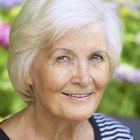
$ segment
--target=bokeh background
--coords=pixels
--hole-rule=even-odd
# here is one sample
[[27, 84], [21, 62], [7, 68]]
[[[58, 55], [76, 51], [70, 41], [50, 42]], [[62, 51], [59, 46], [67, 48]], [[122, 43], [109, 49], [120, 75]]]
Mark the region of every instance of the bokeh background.
[[[106, 90], [100, 106], [97, 111], [105, 113], [110, 115], [127, 117], [132, 118], [140, 118], [140, 0], [106, 0], [116, 11], [122, 20], [124, 24], [124, 41], [122, 57], [122, 61], [120, 67], [116, 71]], [[22, 6], [23, 0], [0, 0], [0, 120], [9, 115], [13, 114], [26, 106], [26, 104], [16, 93], [11, 84], [8, 76], [7, 67], [7, 53], [10, 46], [9, 38], [10, 26], [16, 16], [19, 12]]]

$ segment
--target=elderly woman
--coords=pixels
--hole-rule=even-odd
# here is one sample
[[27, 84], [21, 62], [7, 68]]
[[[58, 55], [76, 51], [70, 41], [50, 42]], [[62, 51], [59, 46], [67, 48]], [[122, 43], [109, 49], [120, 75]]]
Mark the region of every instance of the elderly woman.
[[133, 140], [129, 129], [114, 119], [99, 113], [95, 113], [102, 97], [107, 84], [120, 60], [121, 47], [121, 25], [119, 20], [113, 11], [103, 1], [87, 0], [27, 0], [18, 16], [12, 26], [11, 31], [11, 45], [9, 51], [8, 69], [11, 80], [16, 90], [28, 104], [26, 108], [8, 119], [1, 123], [0, 128], [0, 140], [83, 140]]

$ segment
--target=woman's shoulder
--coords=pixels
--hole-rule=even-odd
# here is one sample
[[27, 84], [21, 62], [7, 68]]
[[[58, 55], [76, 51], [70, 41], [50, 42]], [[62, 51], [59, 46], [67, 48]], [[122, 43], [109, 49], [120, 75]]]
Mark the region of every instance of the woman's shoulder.
[[5, 118], [4, 119], [1, 123], [0, 121], [0, 140], [11, 140], [9, 139], [13, 137], [14, 134], [14, 136], [18, 135], [17, 131], [15, 131], [17, 126], [18, 126], [17, 118], [17, 114], [8, 116]]
[[10, 139], [3, 129], [3, 124], [5, 121], [5, 120], [1, 122], [0, 123], [0, 140], [10, 140]]
[[117, 138], [122, 139], [133, 140], [132, 133], [131, 135], [131, 130], [121, 122], [110, 116], [104, 115], [106, 114], [98, 113], [94, 113], [94, 115], [92, 117], [96, 123], [101, 134], [101, 137], [104, 138], [109, 138], [110, 136], [110, 139], [115, 139]]

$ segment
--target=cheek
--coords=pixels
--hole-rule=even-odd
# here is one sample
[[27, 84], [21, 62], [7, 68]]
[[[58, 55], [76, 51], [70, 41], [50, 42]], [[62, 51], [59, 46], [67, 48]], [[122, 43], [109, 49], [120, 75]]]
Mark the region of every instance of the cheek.
[[67, 83], [69, 80], [71, 76], [71, 74], [69, 70], [70, 69], [64, 68], [58, 69], [54, 67], [55, 68], [51, 68], [46, 70], [45, 71], [42, 75], [43, 75], [42, 79], [43, 77], [43, 83], [42, 83], [45, 88], [47, 88], [46, 90], [52, 91], [53, 92], [58, 91], [64, 88], [64, 87]]
[[110, 74], [108, 66], [107, 69], [105, 66], [104, 68], [97, 71], [96, 71], [94, 75], [96, 76], [94, 76], [96, 87], [97, 90], [104, 91], [104, 90], [106, 87], [110, 78]]

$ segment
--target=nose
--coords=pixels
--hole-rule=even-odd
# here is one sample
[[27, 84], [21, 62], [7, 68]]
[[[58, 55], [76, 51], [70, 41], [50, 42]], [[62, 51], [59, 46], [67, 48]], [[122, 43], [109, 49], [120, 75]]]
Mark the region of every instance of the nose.
[[78, 84], [82, 87], [85, 87], [89, 85], [92, 81], [92, 77], [90, 73], [90, 69], [88, 64], [86, 63], [80, 63], [82, 64], [78, 64], [78, 65], [74, 67], [72, 71], [73, 71], [72, 83], [74, 84]]

